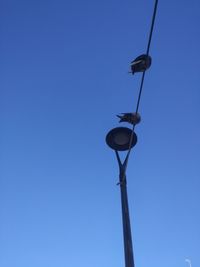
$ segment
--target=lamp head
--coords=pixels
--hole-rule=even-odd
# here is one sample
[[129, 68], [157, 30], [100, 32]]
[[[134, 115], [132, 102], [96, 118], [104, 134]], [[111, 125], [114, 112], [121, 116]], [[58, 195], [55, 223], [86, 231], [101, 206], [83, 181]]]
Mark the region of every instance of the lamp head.
[[133, 136], [131, 144], [131, 148], [135, 146], [137, 142], [137, 135], [131, 129], [124, 127], [117, 127], [108, 132], [108, 133], [106, 137], [106, 142], [108, 146], [112, 149], [116, 151], [124, 151], [129, 150], [130, 143], [132, 132], [133, 134]]

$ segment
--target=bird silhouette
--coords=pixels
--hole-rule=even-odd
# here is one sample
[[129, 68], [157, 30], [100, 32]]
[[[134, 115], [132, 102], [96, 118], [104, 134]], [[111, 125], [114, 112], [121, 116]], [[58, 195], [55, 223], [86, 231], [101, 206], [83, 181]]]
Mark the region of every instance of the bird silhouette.
[[120, 118], [120, 121], [118, 122], [127, 122], [133, 125], [134, 125], [138, 124], [141, 120], [141, 115], [140, 117], [139, 113], [121, 113], [121, 115], [117, 115], [118, 118]]
[[152, 61], [151, 57], [148, 55], [142, 54], [144, 55], [141, 55], [131, 62], [131, 73], [133, 74], [137, 72], [143, 72], [147, 70], [151, 65], [151, 61]]

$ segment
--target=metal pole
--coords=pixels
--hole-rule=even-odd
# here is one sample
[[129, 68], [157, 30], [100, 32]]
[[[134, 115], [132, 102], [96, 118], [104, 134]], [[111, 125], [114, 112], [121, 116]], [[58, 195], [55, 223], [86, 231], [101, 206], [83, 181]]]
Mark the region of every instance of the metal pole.
[[116, 150], [117, 161], [118, 159], [120, 173], [119, 177], [119, 181], [121, 194], [122, 217], [123, 228], [124, 246], [125, 266], [126, 267], [135, 267], [134, 262], [133, 248], [132, 244], [132, 240], [131, 229], [129, 212], [128, 201], [127, 188], [126, 175], [125, 173], [127, 161], [128, 158], [126, 158], [123, 164], [122, 164], [117, 151]]

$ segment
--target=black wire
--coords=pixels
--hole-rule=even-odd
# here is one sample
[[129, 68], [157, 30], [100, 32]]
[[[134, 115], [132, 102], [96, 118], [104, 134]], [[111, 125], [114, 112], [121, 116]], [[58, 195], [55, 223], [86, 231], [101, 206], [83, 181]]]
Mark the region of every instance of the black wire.
[[[152, 19], [150, 31], [149, 36], [148, 43], [147, 47], [146, 54], [149, 55], [150, 48], [152, 37], [155, 21], [156, 13], [157, 12], [158, 0], [155, 0], [154, 9]], [[138, 97], [136, 109], [136, 114], [138, 113], [140, 102], [142, 92], [143, 88], [144, 81], [145, 75], [145, 70], [142, 75], [140, 87]]]
[[[148, 42], [147, 47], [146, 54], [149, 55], [150, 48], [152, 39], [152, 36], [154, 28], [155, 20], [157, 11], [158, 1], [159, 0], [155, 0], [154, 9], [152, 17], [151, 26], [149, 34]], [[142, 76], [139, 91], [137, 102], [136, 109], [135, 113], [138, 114], [139, 107], [142, 93], [145, 76], [145, 72], [146, 72], [145, 70], [142, 74]], [[130, 155], [131, 150], [131, 146], [133, 139], [134, 132], [135, 126], [133, 123], [132, 133], [130, 138], [129, 147], [127, 155], [127, 160], [125, 166], [125, 172], [127, 167], [129, 157]]]
[[149, 55], [150, 45], [151, 45], [152, 35], [154, 27], [156, 14], [157, 10], [158, 0], [155, 1], [153, 16], [152, 17], [151, 27], [150, 31], [148, 44], [147, 46], [147, 50], [146, 54]]
[[144, 82], [145, 74], [145, 70], [142, 74], [142, 76], [140, 86], [138, 97], [136, 109], [136, 112], [135, 112], [137, 115], [139, 108], [139, 106], [141, 98], [142, 91]]

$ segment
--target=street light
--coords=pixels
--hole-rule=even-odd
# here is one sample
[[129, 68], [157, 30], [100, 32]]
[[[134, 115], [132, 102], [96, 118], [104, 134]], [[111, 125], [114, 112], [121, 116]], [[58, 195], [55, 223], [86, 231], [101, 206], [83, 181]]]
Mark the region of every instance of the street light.
[[[157, 12], [158, 0], [155, 0], [154, 7], [151, 24], [148, 41], [146, 53], [141, 55], [131, 62], [131, 74], [142, 73], [137, 102], [136, 108], [134, 113], [122, 113], [116, 116], [121, 120], [118, 122], [126, 122], [132, 124], [132, 130], [128, 128], [122, 127], [115, 128], [110, 131], [109, 132], [106, 137], [106, 142], [109, 147], [114, 150], [116, 155], [119, 167], [119, 182], [121, 194], [122, 215], [123, 227], [124, 246], [125, 262], [125, 267], [135, 267], [134, 263], [134, 259], [132, 243], [132, 239], [130, 221], [128, 203], [127, 189], [126, 172], [129, 156], [132, 148], [136, 145], [137, 141], [137, 136], [134, 131], [136, 125], [140, 122], [141, 118], [138, 113], [144, 81], [145, 76], [145, 72], [150, 68], [152, 60], [149, 54], [152, 37], [155, 21], [156, 14]], [[124, 162], [122, 162], [119, 155], [119, 151], [128, 151], [126, 156]], [[191, 267], [191, 262], [187, 259], [186, 261], [190, 264]]]
[[[109, 147], [114, 150], [116, 155], [119, 168], [119, 182], [121, 194], [122, 217], [123, 227], [124, 248], [125, 262], [125, 267], [134, 267], [134, 257], [133, 253], [132, 240], [130, 220], [128, 203], [127, 188], [126, 173], [126, 169], [131, 148], [135, 146], [137, 142], [137, 136], [134, 131], [128, 128], [124, 127], [117, 127], [108, 132], [106, 138], [106, 142]], [[119, 151], [128, 151], [127, 155], [123, 163], [119, 155]]]
[[191, 260], [189, 259], [185, 259], [185, 260], [189, 265], [189, 267], [192, 267]]

